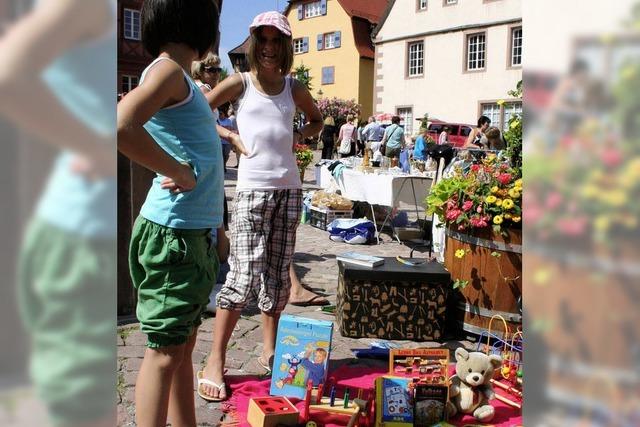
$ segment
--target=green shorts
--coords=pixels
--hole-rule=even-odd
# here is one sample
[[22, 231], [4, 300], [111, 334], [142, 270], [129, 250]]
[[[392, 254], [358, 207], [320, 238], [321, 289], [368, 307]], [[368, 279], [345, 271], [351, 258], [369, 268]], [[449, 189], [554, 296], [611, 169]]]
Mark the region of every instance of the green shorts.
[[147, 347], [156, 348], [182, 344], [189, 338], [201, 323], [201, 316], [209, 301], [209, 297], [215, 283], [219, 267], [218, 257], [208, 229], [191, 230], [170, 228], [154, 223], [140, 216], [136, 220], [132, 233], [129, 256], [130, 272], [134, 286], [137, 290], [138, 298], [136, 314], [142, 330], [148, 337]]
[[31, 344], [30, 373], [39, 397], [45, 402], [54, 425], [69, 425], [84, 424], [112, 415], [116, 404], [115, 380], [116, 362], [116, 348], [114, 341], [116, 333], [117, 240], [90, 239], [56, 227], [40, 219], [35, 219], [28, 225], [20, 256], [19, 280], [19, 306], [23, 321], [28, 331]]

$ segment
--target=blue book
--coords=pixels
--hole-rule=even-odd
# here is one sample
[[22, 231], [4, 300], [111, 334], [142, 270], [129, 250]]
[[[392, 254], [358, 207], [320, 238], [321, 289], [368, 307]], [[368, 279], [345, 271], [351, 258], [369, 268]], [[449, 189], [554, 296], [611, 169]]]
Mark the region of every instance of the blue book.
[[333, 323], [328, 321], [311, 319], [283, 314], [279, 319], [270, 390], [271, 396], [283, 396], [304, 399], [308, 382], [312, 381], [314, 387], [326, 382], [333, 328]]

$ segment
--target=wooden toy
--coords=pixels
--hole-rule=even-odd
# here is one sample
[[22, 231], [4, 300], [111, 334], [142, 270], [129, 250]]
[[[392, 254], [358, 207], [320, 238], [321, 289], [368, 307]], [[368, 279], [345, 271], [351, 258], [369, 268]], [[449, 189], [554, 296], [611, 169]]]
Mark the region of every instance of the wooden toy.
[[432, 384], [437, 384], [448, 385], [448, 373], [449, 353], [449, 349], [429, 349], [419, 348], [417, 349], [391, 349], [389, 357], [389, 374], [395, 376], [416, 378], [421, 382]]
[[274, 397], [269, 396], [265, 397], [251, 398], [249, 404], [247, 419], [248, 423], [253, 427], [263, 427], [290, 426], [294, 426], [298, 424], [299, 412], [293, 404], [285, 397]]

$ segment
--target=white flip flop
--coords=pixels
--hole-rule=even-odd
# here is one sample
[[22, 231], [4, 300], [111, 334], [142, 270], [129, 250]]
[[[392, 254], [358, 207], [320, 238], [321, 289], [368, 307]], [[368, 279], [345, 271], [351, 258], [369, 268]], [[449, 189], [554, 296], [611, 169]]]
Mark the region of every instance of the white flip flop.
[[[204, 371], [197, 371], [197, 392], [200, 397], [205, 400], [213, 402], [220, 402], [228, 399], [227, 395], [226, 384], [223, 382], [219, 384], [205, 378], [204, 377]], [[203, 393], [200, 388], [202, 384], [213, 387], [218, 389], [220, 394], [224, 390], [225, 393], [223, 398], [209, 396]]]

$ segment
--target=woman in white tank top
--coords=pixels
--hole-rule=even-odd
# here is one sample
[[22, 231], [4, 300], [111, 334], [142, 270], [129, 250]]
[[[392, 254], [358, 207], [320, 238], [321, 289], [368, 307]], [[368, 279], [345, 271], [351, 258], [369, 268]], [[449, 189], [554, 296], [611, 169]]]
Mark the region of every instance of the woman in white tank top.
[[[230, 273], [216, 300], [217, 309], [212, 351], [202, 376], [215, 384], [204, 389], [213, 398], [226, 399], [223, 375], [227, 342], [242, 310], [249, 303], [256, 302], [262, 313], [264, 347], [258, 362], [267, 368], [275, 350], [276, 330], [280, 314], [288, 301], [291, 285], [289, 269], [295, 246], [295, 234], [299, 222], [302, 200], [301, 183], [292, 146], [307, 137], [318, 134], [322, 128], [322, 116], [306, 87], [289, 75], [293, 60], [291, 32], [287, 18], [277, 12], [266, 12], [256, 17], [250, 27], [251, 34], [248, 57], [252, 72], [231, 75], [206, 95], [211, 106], [216, 107], [228, 101], [234, 102], [239, 133], [247, 155], [242, 155], [238, 171], [238, 181], [231, 225]], [[303, 112], [308, 121], [294, 132], [293, 119], [297, 108]]]

